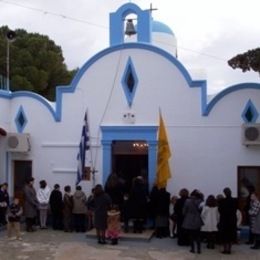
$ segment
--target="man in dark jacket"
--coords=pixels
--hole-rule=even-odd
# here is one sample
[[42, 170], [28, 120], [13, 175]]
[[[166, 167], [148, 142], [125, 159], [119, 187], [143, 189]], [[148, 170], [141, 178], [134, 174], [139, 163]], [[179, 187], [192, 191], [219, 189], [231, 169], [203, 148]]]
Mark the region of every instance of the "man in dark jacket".
[[35, 219], [37, 215], [38, 205], [39, 204], [37, 199], [36, 192], [33, 186], [34, 182], [34, 178], [29, 178], [26, 182], [26, 184], [24, 190], [24, 213], [26, 220], [26, 228], [27, 232], [31, 232], [35, 230], [33, 230], [33, 226], [35, 223]]

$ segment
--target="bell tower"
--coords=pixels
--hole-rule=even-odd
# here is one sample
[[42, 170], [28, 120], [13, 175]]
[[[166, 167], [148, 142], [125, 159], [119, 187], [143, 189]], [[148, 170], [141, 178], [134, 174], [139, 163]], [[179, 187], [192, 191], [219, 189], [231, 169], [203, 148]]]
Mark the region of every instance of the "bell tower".
[[135, 14], [137, 17], [137, 23], [136, 27], [137, 37], [137, 42], [151, 43], [151, 34], [152, 30], [151, 21], [152, 21], [151, 17], [151, 13], [149, 9], [147, 10], [142, 10], [136, 5], [132, 3], [127, 3], [122, 6], [115, 12], [114, 13], [110, 13], [110, 46], [119, 45], [119, 44], [123, 44], [125, 41], [124, 23], [126, 19], [126, 17], [130, 14]]

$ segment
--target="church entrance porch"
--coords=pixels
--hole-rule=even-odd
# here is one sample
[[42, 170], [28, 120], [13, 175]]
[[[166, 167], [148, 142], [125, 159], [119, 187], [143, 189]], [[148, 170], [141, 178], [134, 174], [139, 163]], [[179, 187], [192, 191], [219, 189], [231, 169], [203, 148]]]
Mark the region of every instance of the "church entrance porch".
[[125, 189], [128, 193], [132, 186], [133, 179], [138, 176], [142, 176], [144, 180], [147, 185], [148, 190], [148, 146], [147, 142], [143, 141], [113, 141], [112, 146], [112, 172], [116, 174], [124, 180], [125, 185]]
[[132, 178], [139, 175], [143, 176], [150, 190], [154, 184], [156, 171], [157, 134], [158, 126], [134, 126], [101, 126], [102, 136], [102, 141], [101, 139], [103, 158], [102, 162], [103, 164], [103, 177], [102, 175], [103, 185], [105, 184], [109, 175], [113, 172], [123, 175], [130, 187]]

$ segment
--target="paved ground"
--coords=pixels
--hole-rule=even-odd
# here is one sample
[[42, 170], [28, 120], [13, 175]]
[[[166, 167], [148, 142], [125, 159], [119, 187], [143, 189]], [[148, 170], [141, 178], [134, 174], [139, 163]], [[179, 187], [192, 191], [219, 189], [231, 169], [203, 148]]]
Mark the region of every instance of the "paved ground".
[[211, 260], [224, 259], [233, 260], [242, 260], [247, 259], [249, 260], [260, 259], [260, 250], [251, 250], [246, 244], [234, 245], [232, 255], [222, 255], [220, 247], [213, 250], [206, 249], [204, 244], [201, 255], [189, 253], [189, 248], [185, 247], [180, 247], [176, 245], [176, 240], [168, 238], [162, 239], [152, 238], [149, 242], [140, 240], [136, 241], [130, 240], [126, 240], [120, 241], [119, 245], [115, 246], [109, 245], [98, 245], [95, 238], [86, 238], [85, 234], [81, 233], [65, 233], [61, 231], [43, 230], [39, 230], [32, 233], [23, 233], [23, 241], [10, 240], [6, 239], [5, 231], [0, 231], [0, 260], [51, 260], [104, 260], [135, 260], [133, 259], [152, 260], [158, 259], [163, 260], [190, 260], [194, 259]]

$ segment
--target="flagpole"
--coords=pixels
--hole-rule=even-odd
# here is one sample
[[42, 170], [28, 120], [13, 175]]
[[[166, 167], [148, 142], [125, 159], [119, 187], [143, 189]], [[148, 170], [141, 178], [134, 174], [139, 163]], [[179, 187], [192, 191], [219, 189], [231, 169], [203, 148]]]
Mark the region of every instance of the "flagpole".
[[96, 180], [95, 177], [95, 173], [98, 172], [95, 168], [95, 166], [93, 160], [93, 152], [92, 148], [93, 148], [91, 140], [91, 134], [89, 124], [89, 116], [88, 109], [86, 110], [87, 118], [88, 118], [87, 125], [89, 133], [89, 145], [90, 157], [90, 161], [91, 171], [90, 171], [92, 178], [92, 187], [95, 187]]

